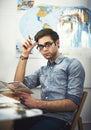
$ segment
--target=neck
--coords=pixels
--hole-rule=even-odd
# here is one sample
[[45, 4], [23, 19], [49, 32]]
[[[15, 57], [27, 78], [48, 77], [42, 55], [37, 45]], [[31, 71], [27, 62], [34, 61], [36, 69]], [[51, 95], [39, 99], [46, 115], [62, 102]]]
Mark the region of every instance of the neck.
[[50, 62], [51, 63], [52, 63], [59, 57], [60, 53], [59, 51], [58, 53], [49, 60]]

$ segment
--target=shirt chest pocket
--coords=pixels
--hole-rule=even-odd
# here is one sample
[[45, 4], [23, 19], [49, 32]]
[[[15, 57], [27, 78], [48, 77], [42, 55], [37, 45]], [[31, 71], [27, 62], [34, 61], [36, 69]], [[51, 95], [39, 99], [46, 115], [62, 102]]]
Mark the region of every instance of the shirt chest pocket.
[[54, 84], [61, 85], [62, 85], [62, 86], [67, 84], [67, 72], [63, 69], [58, 70], [54, 71], [53, 76]]
[[47, 76], [47, 74], [41, 74], [40, 77], [40, 83], [41, 85], [45, 83]]

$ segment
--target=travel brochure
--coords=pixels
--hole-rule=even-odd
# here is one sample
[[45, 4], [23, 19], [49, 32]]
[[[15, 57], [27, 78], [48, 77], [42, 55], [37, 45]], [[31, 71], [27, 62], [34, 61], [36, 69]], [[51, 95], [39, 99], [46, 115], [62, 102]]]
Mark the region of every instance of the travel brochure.
[[0, 81], [0, 91], [3, 91], [1, 92], [11, 90], [13, 93], [16, 89], [17, 90], [31, 94], [33, 93], [30, 88], [29, 88], [21, 82], [17, 81], [8, 83], [3, 81]]

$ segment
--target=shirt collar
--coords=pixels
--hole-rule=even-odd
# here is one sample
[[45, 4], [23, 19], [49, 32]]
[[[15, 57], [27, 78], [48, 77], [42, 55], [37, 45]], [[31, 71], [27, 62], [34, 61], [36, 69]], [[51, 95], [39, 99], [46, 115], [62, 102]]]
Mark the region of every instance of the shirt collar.
[[62, 54], [62, 52], [57, 59], [51, 64], [49, 60], [47, 63], [47, 67], [48, 66], [55, 64], [58, 64], [63, 61], [64, 57]]

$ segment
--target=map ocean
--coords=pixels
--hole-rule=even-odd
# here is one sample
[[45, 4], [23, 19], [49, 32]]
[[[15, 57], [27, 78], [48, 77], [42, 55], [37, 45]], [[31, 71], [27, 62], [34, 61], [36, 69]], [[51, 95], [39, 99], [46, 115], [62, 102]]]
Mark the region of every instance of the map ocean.
[[[68, 7], [50, 6], [45, 6], [42, 5], [38, 6], [33, 6], [32, 8], [25, 10], [20, 10], [19, 13], [21, 12], [21, 19], [20, 19], [18, 27], [19, 27], [19, 32], [24, 40], [25, 39], [28, 37], [29, 34], [32, 38], [40, 29], [46, 28], [50, 28], [58, 32], [60, 39], [61, 43], [61, 47], [65, 48], [66, 47], [73, 47], [77, 48], [82, 47], [87, 47], [87, 48], [91, 47], [91, 42], [90, 44], [91, 38], [91, 10], [89, 10], [84, 7]], [[21, 44], [20, 41], [16, 43], [16, 49], [19, 54], [21, 52], [20, 45]], [[60, 19], [64, 22], [62, 26], [60, 23]], [[17, 34], [17, 38], [18, 40], [18, 36]], [[18, 13], [17, 14], [18, 16]]]

